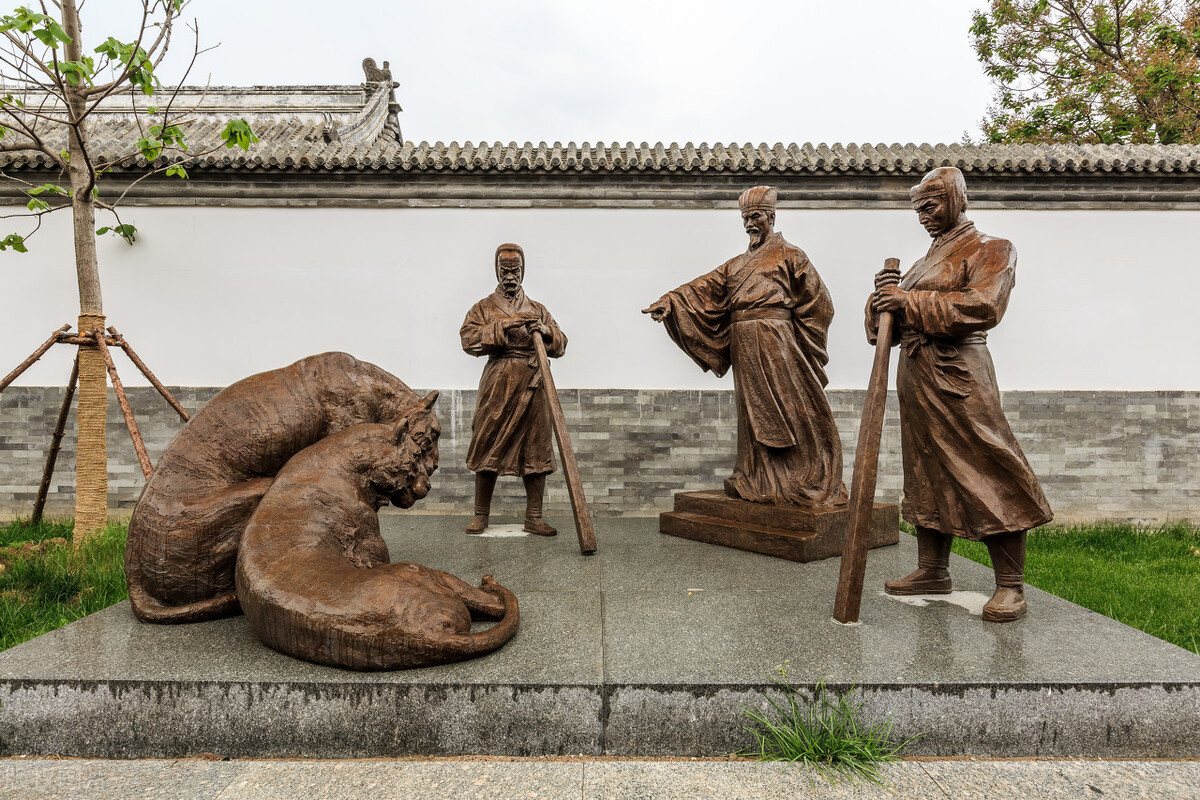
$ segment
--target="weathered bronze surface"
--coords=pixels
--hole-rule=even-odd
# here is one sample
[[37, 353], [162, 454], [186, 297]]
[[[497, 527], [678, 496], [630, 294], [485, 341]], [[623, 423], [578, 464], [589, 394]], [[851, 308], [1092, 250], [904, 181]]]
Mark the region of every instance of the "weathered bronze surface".
[[[441, 429], [431, 408], [436, 391], [394, 424], [357, 424], [333, 433], [293, 456], [277, 475], [248, 522], [237, 554], [236, 593], [253, 631], [267, 645], [289, 655], [322, 664], [364, 670], [412, 668], [468, 659], [493, 651], [513, 637], [519, 624], [519, 607], [513, 594], [487, 576], [477, 589], [454, 576], [410, 562], [389, 563], [388, 548], [379, 531], [377, 509], [390, 502], [405, 509], [427, 494], [438, 459], [437, 439]], [[501, 619], [496, 626], [477, 633], [471, 633], [472, 618]]]
[[550, 411], [546, 393], [540, 389], [541, 377], [532, 336], [542, 336], [547, 356], [557, 358], [564, 354], [567, 340], [545, 307], [527, 297], [522, 288], [525, 265], [523, 249], [513, 243], [499, 245], [494, 259], [498, 284], [494, 292], [471, 307], [460, 329], [462, 349], [472, 356], [488, 356], [480, 382], [466, 466], [476, 473], [474, 518], [467, 527], [467, 533], [480, 534], [488, 525], [492, 495], [498, 475], [523, 476], [527, 497], [524, 530], [541, 535], [555, 535], [557, 531], [542, 520], [542, 505], [546, 475], [557, 469], [551, 442]]
[[327, 353], [306, 358], [289, 366], [243, 379], [221, 391], [182, 429], [161, 456], [131, 517], [126, 555], [126, 574], [133, 610], [140, 620], [151, 622], [191, 622], [239, 613], [234, 587], [234, 565], [245, 524], [280, 469], [295, 454], [331, 433], [365, 422], [396, 423], [418, 404], [421, 398], [395, 376], [344, 353]]
[[983, 611], [987, 621], [1011, 621], [1026, 613], [1023, 585], [1026, 530], [1052, 520], [1050, 507], [1003, 414], [985, 333], [1001, 321], [1015, 282], [1016, 251], [1009, 241], [978, 232], [966, 216], [967, 196], [962, 172], [947, 166], [929, 173], [910, 192], [914, 209], [933, 242], [927, 254], [900, 278], [897, 270], [881, 270], [866, 310], [867, 338], [874, 343], [880, 314], [889, 311], [897, 317], [900, 352], [897, 381], [900, 405], [904, 474], [903, 517], [918, 528], [918, 570], [901, 579], [887, 582], [884, 589], [893, 594], [948, 593], [952, 588], [948, 569], [951, 535], [986, 542], [996, 574], [996, 592]]
[[[674, 494], [674, 510], [660, 515], [660, 532], [683, 538], [726, 546], [799, 562], [809, 562], [842, 554], [849, 513], [848, 508], [814, 508], [756, 503], [729, 497], [721, 490], [680, 492]], [[866, 546], [872, 548], [899, 543], [898, 517], [899, 510], [896, 505], [879, 503], [867, 511]]]
[[776, 190], [759, 185], [739, 196], [743, 225], [751, 241], [746, 252], [666, 294], [644, 311], [664, 324], [673, 341], [703, 369], [720, 376], [733, 368], [738, 424], [737, 462], [731, 476], [724, 482], [727, 495], [748, 501], [815, 508], [846, 506], [847, 494], [843, 482], [840, 438], [824, 391], [827, 331], [835, 311], [827, 289], [805, 253], [774, 231]]

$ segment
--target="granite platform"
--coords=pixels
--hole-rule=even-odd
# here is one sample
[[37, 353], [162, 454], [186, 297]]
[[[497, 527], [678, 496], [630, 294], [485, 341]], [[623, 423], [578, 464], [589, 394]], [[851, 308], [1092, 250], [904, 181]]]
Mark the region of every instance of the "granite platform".
[[519, 634], [498, 652], [474, 661], [425, 669], [384, 673], [356, 673], [308, 664], [269, 650], [255, 640], [242, 617], [184, 626], [139, 625], [125, 602], [0, 654], [0, 755], [56, 755], [111, 758], [156, 758], [211, 754], [234, 757], [325, 757], [476, 754], [511, 755], [717, 756], [749, 745], [742, 709], [765, 704], [775, 666], [785, 664], [791, 682], [806, 691], [819, 682], [854, 693], [867, 717], [891, 719], [898, 737], [921, 735], [905, 752], [936, 756], [1189, 758], [1200, 756], [1200, 656], [1035, 589], [1028, 590], [1030, 614], [1016, 624], [982, 624], [978, 615], [992, 588], [991, 570], [954, 556], [955, 594], [895, 599], [881, 593], [883, 579], [908, 572], [915, 561], [914, 539], [870, 551], [860, 625], [842, 626], [830, 619], [840, 560], [803, 564], [658, 534], [656, 518], [598, 518], [598, 554], [581, 557], [568, 518], [551, 519], [564, 533], [552, 539], [521, 535], [517, 526], [494, 526], [491, 536], [467, 537], [464, 518], [387, 513], [381, 520], [394, 560], [414, 560], [476, 581], [489, 572], [521, 598], [522, 619]]

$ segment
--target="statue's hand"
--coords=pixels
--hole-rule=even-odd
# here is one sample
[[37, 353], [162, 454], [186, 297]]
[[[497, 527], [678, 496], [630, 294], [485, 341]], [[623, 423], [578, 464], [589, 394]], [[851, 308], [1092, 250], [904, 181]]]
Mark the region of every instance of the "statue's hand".
[[877, 290], [872, 296], [872, 308], [876, 313], [893, 312], [902, 312], [905, 306], [907, 292], [894, 285], [885, 285]]
[[886, 267], [875, 274], [875, 289], [878, 290], [885, 287], [898, 285], [901, 275], [899, 268], [891, 269]]
[[517, 328], [524, 327], [537, 320], [538, 316], [532, 316], [527, 312], [523, 312], [509, 317], [505, 317], [501, 324], [503, 329], [507, 332]]
[[670, 310], [670, 305], [668, 300], [664, 296], [647, 308], [642, 310], [642, 313], [650, 314], [652, 319], [656, 322], [661, 322]]

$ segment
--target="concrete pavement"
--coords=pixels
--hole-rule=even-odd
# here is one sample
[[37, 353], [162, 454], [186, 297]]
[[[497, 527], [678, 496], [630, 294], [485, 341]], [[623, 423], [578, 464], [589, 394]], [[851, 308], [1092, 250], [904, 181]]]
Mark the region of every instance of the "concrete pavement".
[[434, 760], [260, 761], [158, 760], [117, 761], [93, 760], [0, 759], [0, 796], [8, 800], [135, 800], [393, 800], [645, 800], [790, 800], [794, 798], [878, 800], [965, 800], [1077, 798], [1092, 800], [1192, 800], [1200, 797], [1200, 761], [1049, 761], [908, 760], [883, 767], [884, 787], [827, 780], [813, 770], [776, 764], [721, 760], [607, 760], [470, 758]]

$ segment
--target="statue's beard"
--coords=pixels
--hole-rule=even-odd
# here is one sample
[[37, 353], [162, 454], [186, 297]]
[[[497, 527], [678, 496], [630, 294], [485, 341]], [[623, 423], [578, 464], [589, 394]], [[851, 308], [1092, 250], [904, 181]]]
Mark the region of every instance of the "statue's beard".
[[762, 245], [767, 236], [767, 232], [762, 230], [748, 232], [750, 240], [750, 247], [753, 249]]

